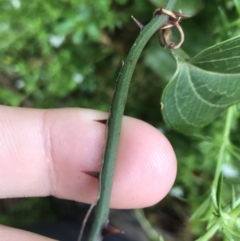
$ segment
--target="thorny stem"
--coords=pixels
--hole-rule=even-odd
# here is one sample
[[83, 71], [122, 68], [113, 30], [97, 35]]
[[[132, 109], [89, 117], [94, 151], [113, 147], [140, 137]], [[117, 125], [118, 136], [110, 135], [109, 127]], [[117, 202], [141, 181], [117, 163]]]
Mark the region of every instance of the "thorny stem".
[[[152, 36], [161, 26], [165, 24], [167, 17], [166, 15], [162, 15], [158, 16], [155, 16], [149, 24], [145, 26], [138, 37], [133, 45], [119, 74], [118, 81], [117, 79], [115, 92], [113, 97], [109, 115], [108, 128], [106, 147], [102, 163], [102, 168], [99, 183], [99, 193], [97, 201], [93, 225], [91, 229], [88, 241], [97, 241], [102, 239], [101, 234], [101, 230], [106, 227], [108, 222], [109, 208], [113, 177], [118, 148], [119, 139], [122, 120], [123, 115], [129, 87], [133, 72], [138, 59], [142, 51], [146, 44]], [[177, 0], [168, 0], [165, 5], [165, 8], [171, 11], [173, 8]]]

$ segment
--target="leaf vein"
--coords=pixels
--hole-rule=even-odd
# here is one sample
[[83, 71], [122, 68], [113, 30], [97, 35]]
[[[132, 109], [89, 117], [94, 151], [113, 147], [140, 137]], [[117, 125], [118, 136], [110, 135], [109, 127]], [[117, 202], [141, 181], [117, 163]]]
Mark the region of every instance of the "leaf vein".
[[208, 101], [203, 98], [202, 97], [196, 90], [192, 81], [191, 78], [189, 70], [189, 68], [187, 68], [187, 78], [191, 88], [192, 88], [194, 94], [195, 94], [197, 98], [206, 104], [213, 107], [221, 107], [220, 105], [212, 104], [212, 103]]

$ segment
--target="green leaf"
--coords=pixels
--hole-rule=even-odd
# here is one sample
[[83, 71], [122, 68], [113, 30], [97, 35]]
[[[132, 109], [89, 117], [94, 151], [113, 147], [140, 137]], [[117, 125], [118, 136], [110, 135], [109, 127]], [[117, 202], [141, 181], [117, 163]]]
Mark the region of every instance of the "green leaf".
[[223, 177], [222, 173], [221, 173], [218, 180], [217, 187], [216, 198], [218, 210], [219, 214], [223, 213], [222, 212], [221, 204], [223, 203], [221, 203], [222, 199], [222, 191], [223, 181]]
[[198, 207], [194, 212], [190, 218], [190, 220], [201, 220], [199, 219], [203, 220], [207, 219], [208, 221], [209, 217], [209, 213], [212, 214], [212, 210], [211, 201], [209, 197], [209, 195]]
[[204, 70], [205, 70], [217, 73], [230, 74], [239, 74], [240, 72], [240, 36], [238, 36], [211, 47], [204, 50], [193, 58], [190, 62], [191, 63], [196, 66]]
[[179, 51], [173, 51], [173, 55], [175, 56], [177, 63], [177, 69], [174, 75], [164, 91], [162, 97], [162, 112], [165, 122], [173, 128], [186, 134], [191, 134], [198, 128], [202, 127], [212, 122], [219, 114], [230, 106], [240, 102], [240, 36], [239, 36], [216, 45], [205, 50], [190, 60]]
[[[239, 241], [240, 237], [239, 230], [236, 231], [232, 229], [229, 228], [224, 230], [225, 232], [224, 231], [225, 235], [228, 233], [230, 235], [234, 236], [234, 238], [238, 238]], [[236, 239], [231, 239], [234, 240]]]
[[232, 188], [232, 192], [231, 205], [231, 209], [234, 209], [236, 206], [235, 201], [236, 203], [236, 195], [235, 190], [233, 185]]

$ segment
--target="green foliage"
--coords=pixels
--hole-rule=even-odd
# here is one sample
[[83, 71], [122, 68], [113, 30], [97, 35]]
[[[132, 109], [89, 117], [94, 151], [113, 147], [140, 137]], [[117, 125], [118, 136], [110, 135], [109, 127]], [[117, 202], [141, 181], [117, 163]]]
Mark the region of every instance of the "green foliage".
[[[237, 240], [240, 238], [239, 231], [240, 231], [239, 227], [240, 217], [239, 219], [240, 205], [240, 197], [237, 201], [235, 198], [235, 192], [233, 191], [231, 199], [234, 200], [234, 204], [230, 206], [231, 205], [226, 205], [224, 209], [222, 206], [223, 196], [223, 176], [222, 173], [219, 177], [217, 185], [217, 189], [212, 191], [213, 209], [206, 215], [208, 222], [207, 230], [204, 235], [195, 241], [205, 241], [210, 240], [217, 231], [220, 230], [228, 240]], [[198, 210], [204, 209], [204, 206], [211, 200], [207, 200]], [[194, 218], [199, 217], [199, 213], [195, 213]]]
[[0, 69], [2, 74], [6, 79], [9, 84], [2, 83], [1, 88], [6, 92], [10, 85], [13, 96], [20, 92], [22, 98], [14, 98], [14, 101], [10, 101], [6, 94], [0, 95], [0, 101], [5, 104], [18, 105], [22, 103], [23, 98], [30, 99], [34, 106], [50, 106], [54, 107], [57, 99], [66, 97], [74, 91], [79, 91], [83, 94], [90, 94], [94, 92], [96, 88], [95, 64], [102, 59], [109, 55], [111, 52], [110, 40], [103, 30], [113, 31], [116, 26], [120, 27], [124, 21], [125, 17], [120, 18], [114, 14], [114, 11], [110, 11], [111, 1], [98, 1], [95, 3], [89, 3], [89, 1], [67, 1], [63, 0], [58, 2], [46, 1], [0, 1], [0, 34], [5, 37], [0, 39]]
[[239, 72], [240, 62], [240, 37], [238, 36], [211, 47], [203, 51], [189, 61], [180, 51], [172, 51], [177, 61], [177, 70], [165, 89], [162, 96], [162, 101], [163, 105], [162, 112], [165, 121], [173, 128], [186, 134], [192, 134], [196, 128], [202, 127], [210, 123], [218, 116], [220, 112], [232, 105], [238, 103], [240, 100], [240, 76]]
[[[233, 184], [238, 174], [239, 165], [236, 164], [240, 161], [238, 155], [236, 159], [231, 154], [233, 149], [237, 149], [237, 152], [240, 153], [239, 148], [236, 148], [230, 139], [230, 135], [235, 130], [234, 126], [236, 121], [240, 116], [235, 105], [234, 107], [229, 108], [226, 115], [225, 122], [222, 127], [222, 131], [216, 132], [213, 127], [210, 131], [216, 136], [209, 140], [207, 145], [205, 145], [204, 153], [209, 159], [206, 161], [217, 161], [215, 168], [215, 175], [209, 193], [205, 197], [204, 201], [195, 211], [191, 218], [194, 222], [198, 222], [200, 220], [208, 223], [205, 234], [202, 234], [198, 241], [204, 241], [209, 240], [217, 232], [221, 232], [227, 240], [238, 240], [236, 234], [239, 233], [239, 217], [240, 211], [238, 207], [240, 202], [239, 195], [237, 198], [235, 189], [239, 190], [238, 186]], [[223, 175], [225, 177], [223, 183]], [[216, 121], [219, 123], [222, 121]]]

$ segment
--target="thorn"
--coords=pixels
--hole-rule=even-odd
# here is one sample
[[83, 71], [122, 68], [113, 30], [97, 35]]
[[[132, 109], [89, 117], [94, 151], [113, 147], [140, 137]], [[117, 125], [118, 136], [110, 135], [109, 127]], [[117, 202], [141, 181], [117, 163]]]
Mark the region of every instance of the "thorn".
[[161, 101], [160, 106], [160, 108], [163, 109], [164, 107], [164, 105]]
[[99, 179], [100, 173], [101, 172], [87, 171], [82, 171], [83, 173], [97, 179]]
[[107, 124], [108, 120], [109, 119], [103, 119], [99, 120], [93, 120], [99, 123], [106, 124]]
[[124, 232], [108, 224], [107, 225], [107, 226], [102, 228], [102, 237], [104, 237], [108, 235], [115, 234], [123, 234]]
[[141, 31], [144, 27], [144, 25], [142, 25], [137, 19], [132, 16], [131, 16], [133, 20], [137, 25], [140, 29]]

